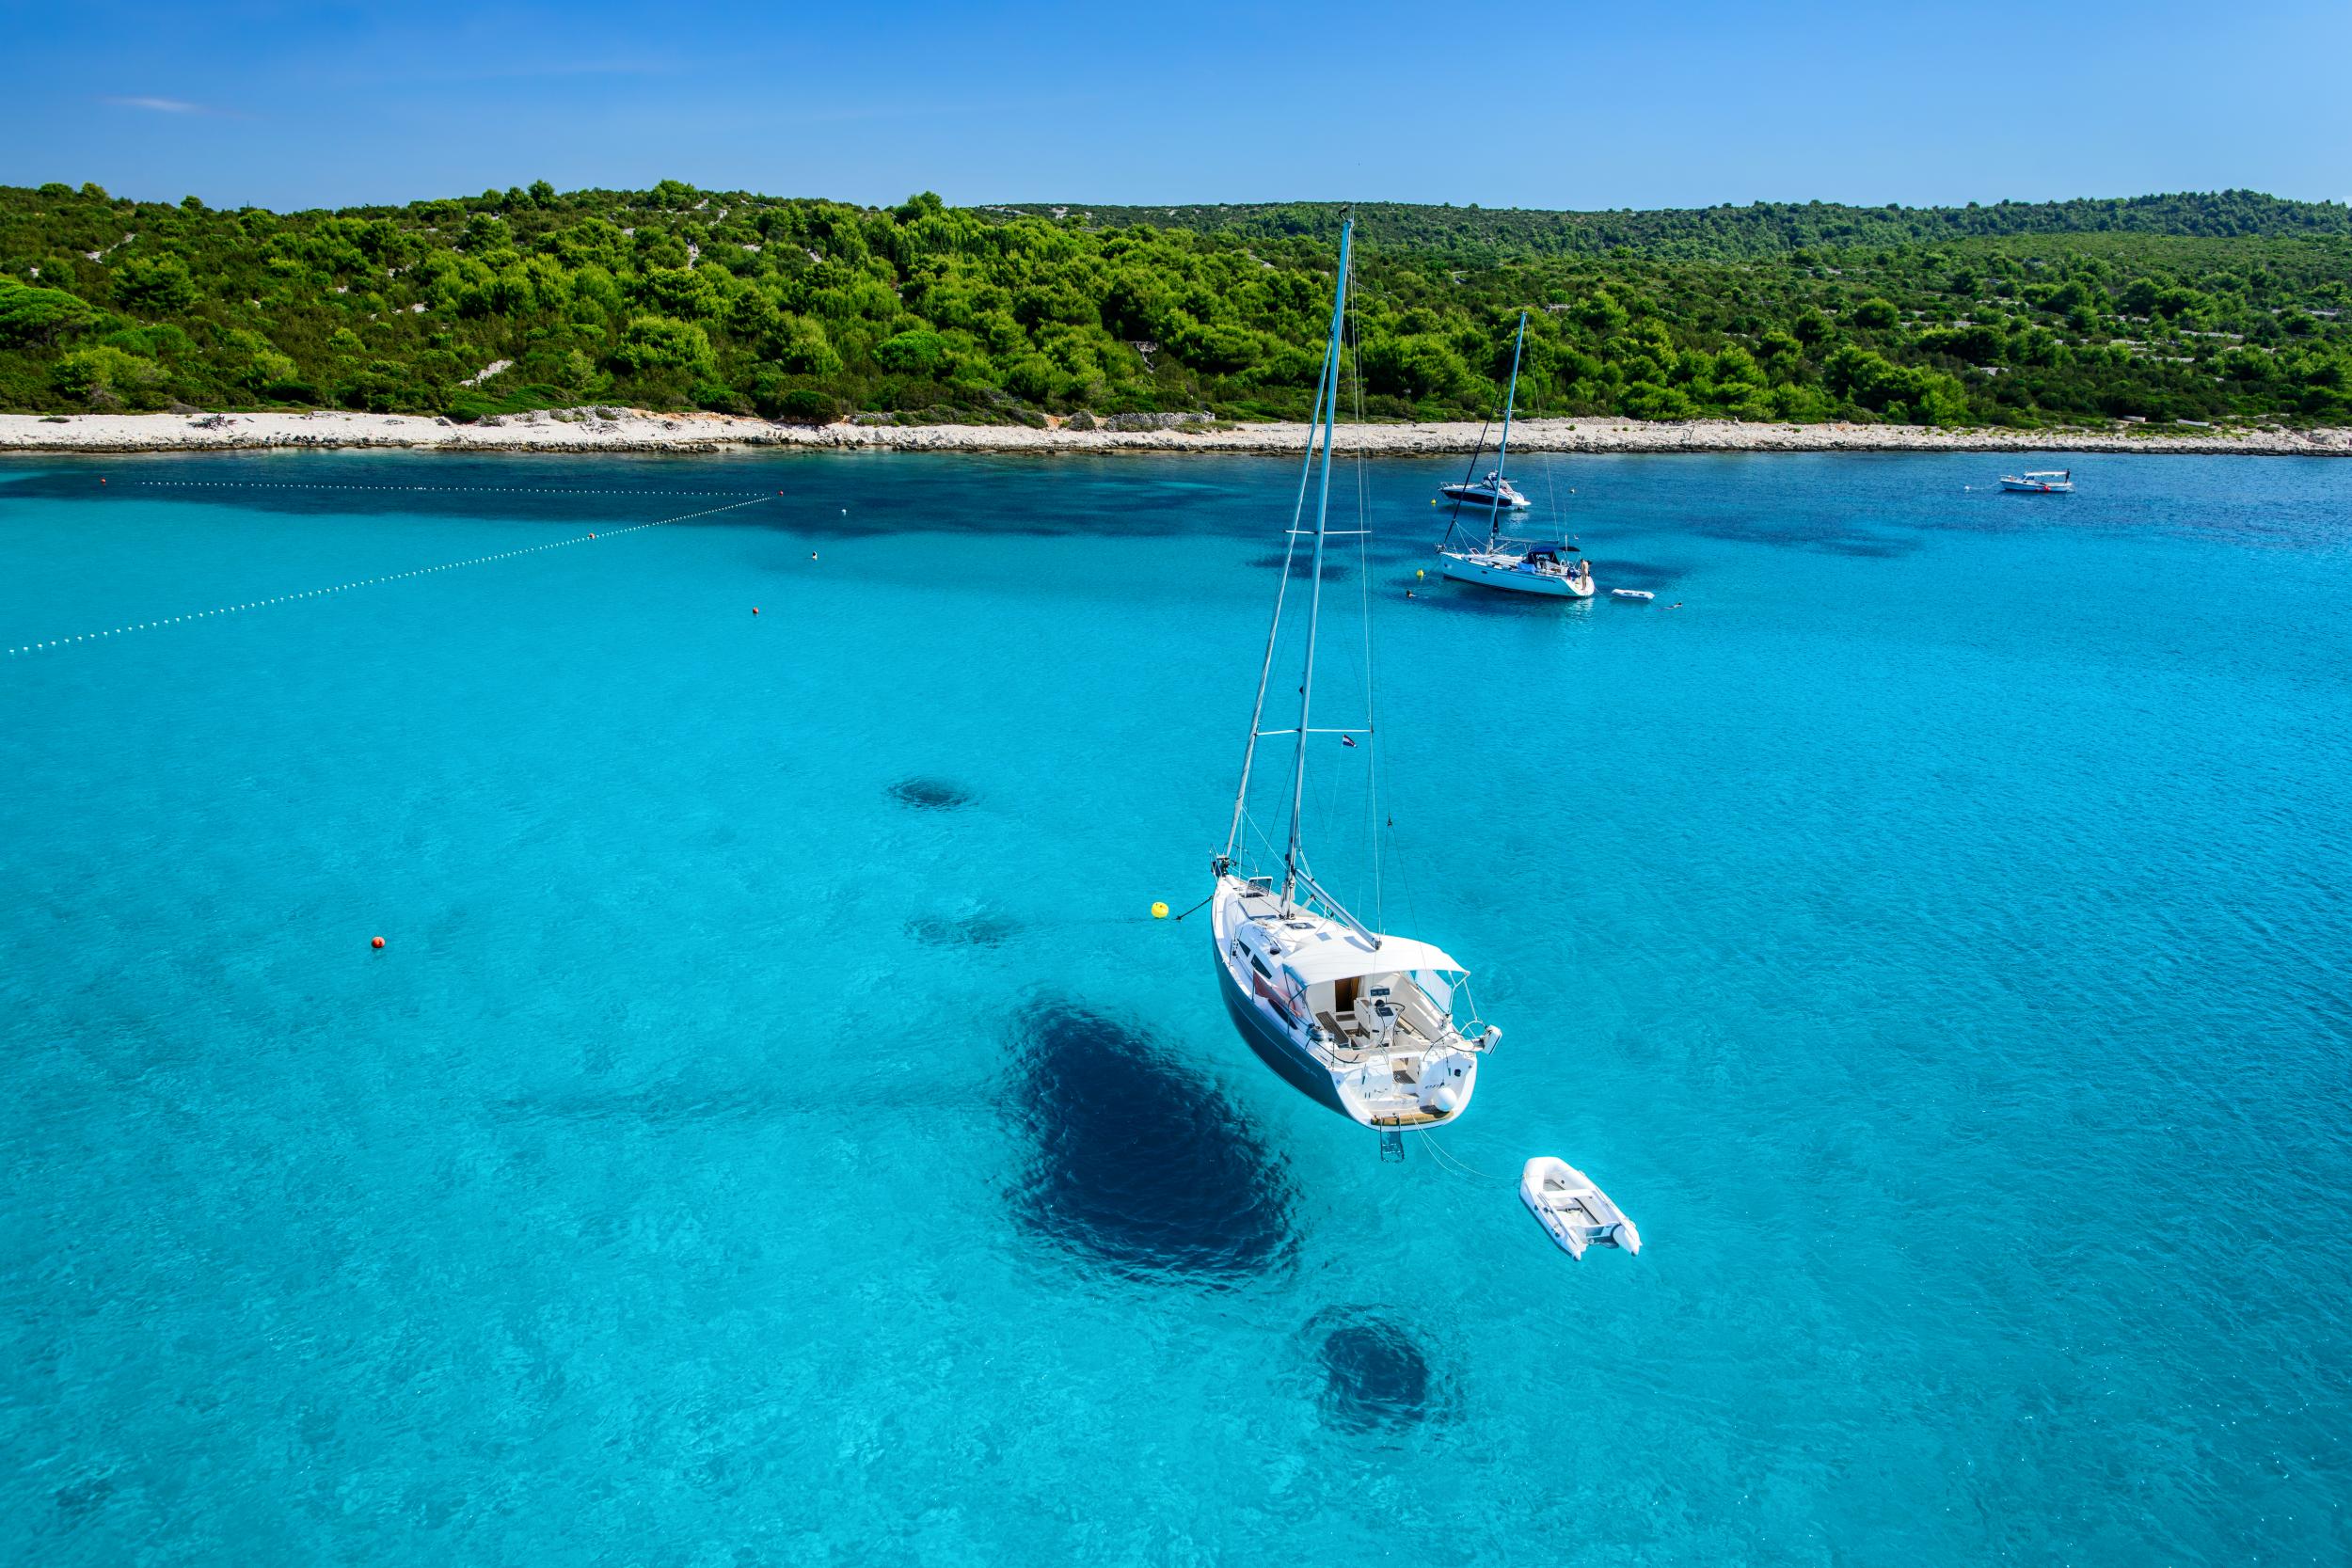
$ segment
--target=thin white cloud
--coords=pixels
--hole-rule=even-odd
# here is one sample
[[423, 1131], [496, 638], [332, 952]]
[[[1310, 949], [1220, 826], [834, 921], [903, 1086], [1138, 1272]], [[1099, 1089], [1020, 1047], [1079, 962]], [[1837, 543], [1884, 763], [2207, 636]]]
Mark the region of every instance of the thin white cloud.
[[234, 111], [185, 101], [155, 96], [106, 96], [99, 101], [112, 105], [165, 114], [231, 118], [245, 118]]

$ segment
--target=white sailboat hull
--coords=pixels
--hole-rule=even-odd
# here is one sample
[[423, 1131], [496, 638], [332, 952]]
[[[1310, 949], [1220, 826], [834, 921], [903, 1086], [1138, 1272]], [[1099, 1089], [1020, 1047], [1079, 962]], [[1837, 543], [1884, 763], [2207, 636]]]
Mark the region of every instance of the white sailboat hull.
[[1443, 574], [1450, 579], [1510, 591], [1556, 597], [1591, 598], [1595, 591], [1589, 579], [1540, 572], [1517, 557], [1491, 557], [1446, 552], [1441, 554]]
[[1374, 949], [1353, 929], [1295, 905], [1285, 909], [1268, 888], [1227, 874], [1218, 879], [1210, 925], [1223, 996], [1237, 1029], [1253, 1053], [1299, 1091], [1361, 1126], [1377, 1130], [1433, 1129], [1461, 1117], [1474, 1095], [1479, 1054], [1492, 1040], [1465, 1040], [1430, 986], [1446, 987], [1434, 971], [1415, 972], [1418, 962], [1452, 964], [1442, 954], [1410, 939], [1387, 937]]

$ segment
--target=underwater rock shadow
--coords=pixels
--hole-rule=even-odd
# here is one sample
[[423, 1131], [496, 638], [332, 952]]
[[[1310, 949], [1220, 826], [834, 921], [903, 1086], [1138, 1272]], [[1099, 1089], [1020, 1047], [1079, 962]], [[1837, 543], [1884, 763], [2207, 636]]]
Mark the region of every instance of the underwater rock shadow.
[[1016, 1104], [1033, 1148], [1009, 1197], [1017, 1223], [1033, 1234], [1131, 1279], [1231, 1288], [1292, 1266], [1298, 1247], [1291, 1227], [1293, 1193], [1283, 1165], [1221, 1092], [1168, 1060], [1150, 1039], [1086, 1008], [1065, 1002], [1045, 1002], [1028, 1007], [1019, 1020]]
[[1000, 947], [1022, 930], [1022, 923], [1009, 917], [982, 911], [969, 914], [919, 916], [906, 922], [906, 934], [918, 942], [933, 947]]
[[[1327, 554], [1324, 565], [1324, 578], [1327, 583], [1352, 580], [1354, 570], [1351, 562], [1336, 560]], [[1250, 558], [1244, 564], [1250, 569], [1279, 572], [1284, 567], [1284, 557], [1278, 551]], [[1292, 569], [1303, 581], [1311, 564], [1311, 549], [1302, 549], [1291, 562]]]
[[1391, 1315], [1365, 1308], [1340, 1307], [1326, 1309], [1310, 1322], [1302, 1336], [1315, 1382], [1315, 1401], [1324, 1420], [1335, 1429], [1357, 1434], [1400, 1430], [1450, 1415], [1449, 1389], [1404, 1326]]
[[1895, 537], [1868, 531], [1834, 521], [1805, 523], [1721, 519], [1692, 519], [1688, 526], [1703, 537], [1867, 559], [1899, 559], [1915, 552], [1922, 544], [1917, 537]]
[[900, 780], [889, 786], [888, 793], [897, 803], [913, 809], [930, 811], [951, 811], [971, 804], [976, 798], [974, 793], [953, 781], [933, 777], [917, 776]]

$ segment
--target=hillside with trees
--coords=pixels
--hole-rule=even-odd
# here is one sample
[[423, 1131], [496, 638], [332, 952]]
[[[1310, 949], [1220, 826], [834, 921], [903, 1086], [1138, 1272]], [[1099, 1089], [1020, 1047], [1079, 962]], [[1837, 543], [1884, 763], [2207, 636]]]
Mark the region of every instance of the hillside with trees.
[[[118, 199], [93, 185], [0, 189], [0, 407], [16, 411], [327, 406], [453, 417], [595, 404], [743, 412], [781, 419], [1022, 421], [1198, 410], [1231, 419], [1303, 417], [1313, 395], [1339, 214], [1330, 207], [950, 209], [928, 194], [888, 210], [663, 184], [645, 192], [514, 190], [399, 207], [284, 214]], [[2128, 418], [2341, 423], [2352, 418], [2352, 232], [2344, 208], [2237, 194], [1929, 210], [1779, 206], [1676, 213], [1559, 214], [1364, 206], [1354, 359], [1372, 418], [1480, 417], [1497, 403], [1519, 311], [1531, 312], [1521, 408], [1542, 413], [2014, 425]]]
[[[1622, 249], [1654, 257], [1693, 260], [1751, 260], [1823, 247], [1939, 245], [1961, 240], [2064, 234], [2119, 233], [2221, 237], [2352, 236], [2352, 209], [2341, 203], [2299, 203], [2245, 190], [2040, 203], [2003, 202], [1946, 209], [1861, 208], [1832, 203], [1771, 203], [1683, 210], [1580, 212], [1367, 203], [1353, 208], [1365, 229], [1384, 243], [1485, 262], [1505, 258], [1598, 257]], [[1149, 225], [1264, 238], [1326, 237], [1336, 231], [1343, 207], [1333, 202], [1163, 207], [1023, 205], [993, 210], [1030, 215], [1071, 215], [1098, 228]]]

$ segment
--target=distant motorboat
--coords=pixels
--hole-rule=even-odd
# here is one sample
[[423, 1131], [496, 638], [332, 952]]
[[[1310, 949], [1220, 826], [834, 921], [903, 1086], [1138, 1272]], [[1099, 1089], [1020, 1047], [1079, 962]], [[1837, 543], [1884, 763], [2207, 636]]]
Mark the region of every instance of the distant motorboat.
[[1487, 472], [1483, 480], [1448, 483], [1440, 486], [1440, 495], [1459, 503], [1508, 510], [1527, 508], [1533, 503], [1497, 470]]
[[1538, 1156], [1525, 1163], [1520, 1186], [1522, 1202], [1561, 1249], [1580, 1260], [1590, 1244], [1613, 1245], [1637, 1256], [1643, 1243], [1633, 1223], [1584, 1174], [1557, 1157]]
[[2071, 470], [2026, 471], [2022, 476], [2003, 476], [2000, 481], [2004, 491], [2011, 493], [2047, 495], [2074, 493], [2074, 487], [2071, 480]]

